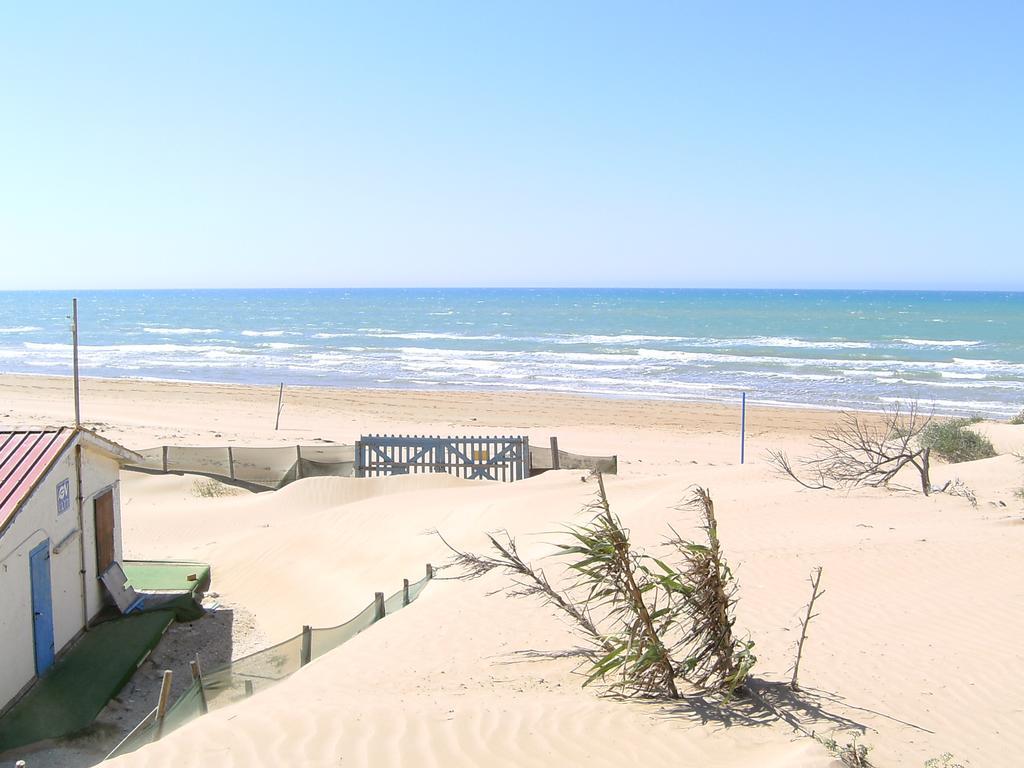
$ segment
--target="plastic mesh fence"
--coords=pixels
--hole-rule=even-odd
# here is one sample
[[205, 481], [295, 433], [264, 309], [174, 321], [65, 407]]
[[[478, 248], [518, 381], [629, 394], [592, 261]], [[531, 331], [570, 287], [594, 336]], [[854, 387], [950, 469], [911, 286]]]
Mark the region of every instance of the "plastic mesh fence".
[[205, 447], [171, 446], [152, 448], [139, 451], [144, 461], [136, 466], [150, 470], [202, 474], [274, 489], [293, 481], [298, 477], [321, 476], [337, 476], [350, 477], [354, 475], [354, 445], [333, 445], [329, 446], [239, 447]]
[[[233, 480], [268, 489], [277, 489], [301, 477], [332, 476], [355, 477], [355, 447], [351, 445], [331, 445], [327, 446], [241, 447], [198, 447], [168, 446], [142, 450], [143, 462], [136, 466], [153, 471], [163, 471], [166, 458], [166, 471], [202, 474], [228, 480]], [[590, 456], [559, 450], [559, 461], [561, 469], [597, 470], [610, 474], [617, 473], [617, 456]], [[530, 462], [533, 470], [544, 471], [553, 467], [551, 449], [544, 446], [530, 446]]]
[[312, 630], [311, 649], [311, 658], [315, 659], [342, 644], [372, 625], [377, 620], [375, 606], [373, 602], [348, 621], [335, 627]]
[[[201, 681], [194, 681], [167, 711], [162, 728], [154, 721], [134, 731], [108, 755], [108, 759], [132, 752], [156, 740], [208, 711], [227, 706], [286, 679], [303, 665], [302, 656], [303, 638], [301, 634], [273, 646], [204, 672]], [[335, 627], [312, 629], [310, 641], [310, 660], [317, 658], [346, 642], [378, 621], [375, 604], [371, 603], [350, 620]], [[385, 599], [385, 617], [399, 610], [406, 604], [404, 588]], [[431, 578], [426, 577], [409, 586], [408, 601], [413, 602], [427, 586]]]

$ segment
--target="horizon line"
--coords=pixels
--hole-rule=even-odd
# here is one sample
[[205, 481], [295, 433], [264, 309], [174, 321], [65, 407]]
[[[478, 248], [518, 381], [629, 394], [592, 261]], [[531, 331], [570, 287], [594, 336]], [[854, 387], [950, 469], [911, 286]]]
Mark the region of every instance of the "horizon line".
[[441, 285], [404, 286], [369, 285], [365, 286], [301, 286], [279, 287], [252, 286], [214, 287], [128, 287], [106, 288], [10, 288], [0, 289], [0, 293], [103, 293], [149, 291], [153, 292], [280, 291], [467, 291], [485, 290], [506, 291], [558, 291], [562, 290], [601, 291], [633, 290], [640, 291], [780, 291], [922, 293], [975, 293], [1024, 294], [1024, 288], [949, 288], [877, 287], [753, 286], [657, 286], [643, 285], [623, 286], [601, 285], [553, 285], [535, 286]]

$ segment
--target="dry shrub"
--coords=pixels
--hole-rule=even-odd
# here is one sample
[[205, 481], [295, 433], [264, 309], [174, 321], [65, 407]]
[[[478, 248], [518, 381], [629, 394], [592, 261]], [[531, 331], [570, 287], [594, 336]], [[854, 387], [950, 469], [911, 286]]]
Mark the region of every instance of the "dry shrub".
[[920, 444], [919, 438], [930, 424], [930, 416], [923, 416], [915, 403], [907, 406], [897, 403], [887, 409], [882, 420], [849, 412], [840, 413], [838, 424], [811, 438], [817, 452], [811, 457], [799, 460], [796, 467], [783, 451], [769, 451], [769, 459], [779, 471], [810, 489], [830, 489], [863, 486], [879, 487], [888, 486], [905, 467], [911, 466], [919, 473], [921, 491], [928, 496], [930, 492], [930, 447]]

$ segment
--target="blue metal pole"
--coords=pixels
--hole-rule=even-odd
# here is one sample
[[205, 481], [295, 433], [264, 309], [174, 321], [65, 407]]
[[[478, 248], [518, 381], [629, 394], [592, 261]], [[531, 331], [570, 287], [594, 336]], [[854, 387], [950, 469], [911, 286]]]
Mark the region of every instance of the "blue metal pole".
[[745, 458], [745, 427], [746, 405], [746, 393], [742, 392], [741, 417], [741, 434], [740, 461], [741, 465], [744, 464]]

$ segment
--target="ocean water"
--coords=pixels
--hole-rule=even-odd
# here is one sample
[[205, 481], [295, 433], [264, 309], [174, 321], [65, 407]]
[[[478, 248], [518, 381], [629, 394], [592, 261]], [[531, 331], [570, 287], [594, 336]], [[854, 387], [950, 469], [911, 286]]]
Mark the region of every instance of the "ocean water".
[[[916, 400], [939, 413], [977, 413], [1003, 418], [1024, 408], [1024, 293], [759, 290], [487, 289], [127, 291], [79, 292], [82, 375], [276, 384], [453, 390], [534, 390], [649, 399], [736, 401], [745, 390], [753, 403], [877, 409], [897, 400]], [[67, 374], [71, 371], [70, 292], [0, 292], [0, 372]]]

